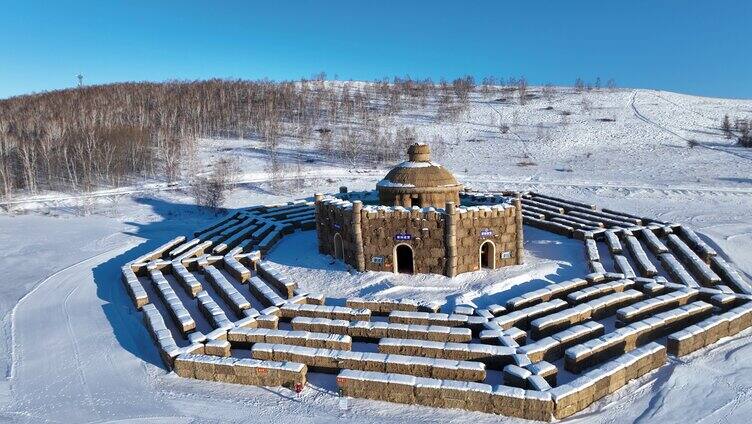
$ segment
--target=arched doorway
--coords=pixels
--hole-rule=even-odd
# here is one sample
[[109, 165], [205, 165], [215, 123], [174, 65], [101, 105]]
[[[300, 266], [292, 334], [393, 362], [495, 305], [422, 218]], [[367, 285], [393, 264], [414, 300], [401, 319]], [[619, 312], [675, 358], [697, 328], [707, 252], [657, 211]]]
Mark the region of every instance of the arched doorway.
[[414, 274], [414, 259], [413, 250], [410, 245], [404, 244], [400, 244], [395, 247], [394, 254], [394, 272], [401, 273]]
[[343, 260], [344, 258], [343, 244], [341, 235], [339, 233], [335, 233], [334, 238], [334, 256], [336, 259]]
[[480, 249], [480, 267], [485, 268], [496, 269], [495, 262], [496, 258], [495, 251], [495, 246], [493, 242], [489, 240], [482, 243]]

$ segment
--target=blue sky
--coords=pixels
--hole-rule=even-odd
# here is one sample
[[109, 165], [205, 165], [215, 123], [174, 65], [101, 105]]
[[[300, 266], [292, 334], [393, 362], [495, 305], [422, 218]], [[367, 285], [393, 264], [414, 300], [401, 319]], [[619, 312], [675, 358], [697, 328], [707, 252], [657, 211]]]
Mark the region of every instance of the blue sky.
[[87, 84], [140, 80], [199, 79], [214, 77], [296, 79], [324, 71], [332, 78], [369, 80], [394, 75], [439, 78], [465, 75], [525, 76], [532, 84], [571, 84], [577, 76], [587, 80], [614, 78], [619, 86], [662, 89], [711, 96], [752, 98], [752, 1], [647, 0], [617, 1], [379, 1], [127, 1], [0, 1], [0, 98], [26, 93], [74, 86], [76, 73], [83, 73]]

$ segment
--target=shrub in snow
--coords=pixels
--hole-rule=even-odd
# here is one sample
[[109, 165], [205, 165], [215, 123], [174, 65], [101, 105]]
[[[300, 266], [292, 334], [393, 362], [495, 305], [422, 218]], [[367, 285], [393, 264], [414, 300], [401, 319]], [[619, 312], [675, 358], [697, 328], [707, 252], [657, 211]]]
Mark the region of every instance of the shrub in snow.
[[732, 134], [732, 129], [730, 119], [728, 114], [726, 114], [723, 119], [722, 122], [721, 128], [726, 138], [728, 139], [732, 138], [733, 132]]
[[191, 181], [190, 188], [191, 193], [194, 198], [197, 205], [214, 209], [220, 209], [226, 198], [226, 193], [230, 185], [230, 176], [232, 173], [233, 164], [228, 160], [221, 160], [216, 162], [210, 175], [206, 176], [197, 176]]
[[750, 127], [749, 123], [744, 125], [740, 125], [740, 134], [737, 140], [738, 144], [744, 147], [752, 147], [752, 134], [750, 131]]

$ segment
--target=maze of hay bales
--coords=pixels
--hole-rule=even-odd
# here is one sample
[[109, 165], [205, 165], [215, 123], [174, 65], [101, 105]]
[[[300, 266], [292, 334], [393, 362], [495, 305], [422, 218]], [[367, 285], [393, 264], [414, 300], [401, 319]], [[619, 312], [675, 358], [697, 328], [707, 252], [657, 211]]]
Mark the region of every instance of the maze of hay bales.
[[[179, 237], [122, 267], [122, 279], [137, 309], [142, 310], [145, 324], [157, 344], [165, 364], [182, 377], [241, 384], [303, 388], [308, 372], [335, 373], [341, 395], [402, 403], [472, 410], [544, 421], [570, 416], [635, 379], [665, 365], [668, 356], [684, 356], [752, 326], [752, 287], [692, 230], [677, 225], [535, 193], [502, 193], [521, 196], [525, 224], [582, 240], [584, 256], [593, 273], [556, 283], [484, 309], [461, 304], [451, 311], [440, 311], [441, 303], [423, 304], [406, 299], [398, 301], [348, 299], [345, 306], [330, 306], [322, 295], [303, 292], [271, 263], [263, 260], [265, 253], [286, 234], [315, 228], [313, 205], [305, 202], [243, 209], [194, 234], [192, 238]], [[498, 203], [497, 195], [463, 195], [463, 204], [472, 206], [469, 213], [484, 213], [484, 204]]]

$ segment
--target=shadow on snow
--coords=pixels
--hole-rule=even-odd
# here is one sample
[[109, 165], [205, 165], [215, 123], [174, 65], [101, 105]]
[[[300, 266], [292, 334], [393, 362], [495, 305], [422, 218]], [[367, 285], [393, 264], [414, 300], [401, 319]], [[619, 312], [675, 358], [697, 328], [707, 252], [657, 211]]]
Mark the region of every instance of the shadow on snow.
[[97, 288], [97, 295], [103, 302], [102, 309], [119, 344], [138, 358], [161, 368], [165, 369], [156, 346], [142, 321], [142, 313], [136, 310], [134, 305], [127, 293], [121, 279], [121, 267], [140, 256], [153, 250], [171, 239], [180, 235], [191, 236], [193, 231], [235, 210], [228, 210], [217, 215], [213, 211], [202, 210], [194, 205], [169, 202], [161, 199], [142, 197], [135, 200], [139, 203], [150, 206], [154, 214], [162, 218], [145, 224], [126, 222], [136, 229], [124, 233], [145, 239], [144, 242], [115, 257], [93, 268], [93, 278]]

